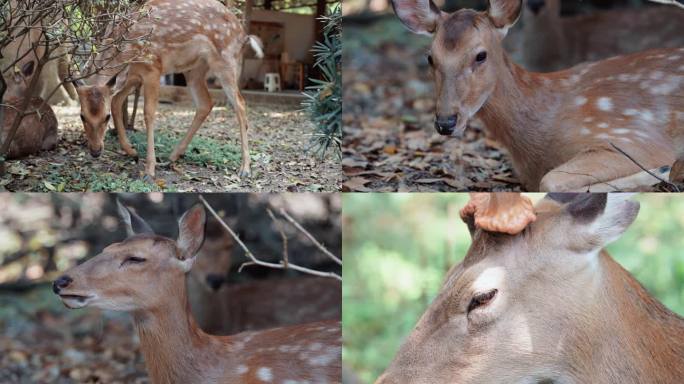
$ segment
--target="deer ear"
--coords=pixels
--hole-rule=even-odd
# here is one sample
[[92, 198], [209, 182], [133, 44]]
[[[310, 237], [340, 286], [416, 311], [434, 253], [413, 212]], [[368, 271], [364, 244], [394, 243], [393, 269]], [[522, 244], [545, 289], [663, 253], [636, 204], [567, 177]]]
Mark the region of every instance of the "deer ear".
[[[182, 216], [179, 222], [179, 235], [177, 243], [181, 253], [179, 258], [183, 261], [194, 261], [194, 257], [201, 247], [204, 240], [205, 233], [206, 215], [203, 204], [196, 204]], [[193, 262], [189, 262], [186, 268], [186, 273], [191, 267]]]
[[640, 205], [637, 201], [628, 200], [633, 194], [623, 193], [588, 193], [577, 195], [565, 208], [566, 212], [571, 216], [577, 224], [582, 225], [582, 229], [590, 238], [592, 245], [601, 248], [619, 238], [635, 220], [638, 214]]
[[505, 36], [510, 28], [516, 23], [520, 16], [522, 9], [522, 0], [489, 0], [489, 8], [487, 11], [487, 15], [494, 25], [503, 36]]
[[127, 236], [129, 237], [133, 236], [137, 234], [154, 234], [154, 232], [150, 226], [138, 215], [127, 207], [122, 204], [120, 200], [117, 199], [117, 204], [120, 217], [124, 223], [126, 227]]
[[393, 7], [396, 14], [405, 26], [414, 33], [421, 34], [430, 35], [435, 32], [441, 12], [432, 0], [392, 0]]

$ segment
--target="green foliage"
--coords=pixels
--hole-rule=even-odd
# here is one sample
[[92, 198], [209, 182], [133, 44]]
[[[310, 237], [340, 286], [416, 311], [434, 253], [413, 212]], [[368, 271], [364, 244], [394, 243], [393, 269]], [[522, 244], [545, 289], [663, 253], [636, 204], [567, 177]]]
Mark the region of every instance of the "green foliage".
[[[183, 158], [184, 162], [201, 166], [213, 166], [219, 169], [235, 169], [240, 166], [241, 158], [240, 149], [230, 144], [220, 142], [217, 140], [196, 135], [189, 144]], [[155, 131], [155, 148], [157, 157], [164, 159], [168, 157], [181, 139], [178, 135], [167, 131]], [[128, 135], [131, 143], [137, 151], [140, 158], [145, 158], [147, 151], [147, 139], [146, 132], [136, 131]], [[111, 130], [112, 134], [107, 137], [108, 142], [107, 146], [118, 146], [118, 141]]]
[[127, 177], [113, 174], [96, 175], [92, 176], [88, 184], [88, 190], [94, 192], [110, 192], [114, 191], [138, 193], [163, 191], [158, 185], [149, 183], [139, 179], [135, 180]]
[[[344, 267], [343, 304], [344, 360], [361, 378], [363, 382], [372, 382], [386, 367], [402, 342], [437, 293], [448, 268], [460, 261], [469, 247], [470, 239], [467, 228], [460, 220], [458, 211], [468, 200], [468, 194], [443, 194], [347, 194], [343, 195], [344, 213]], [[655, 296], [673, 311], [684, 315], [684, 238], [681, 234], [684, 227], [684, 197], [668, 194], [649, 194], [636, 197], [641, 203], [641, 211], [636, 221], [621, 238], [609, 246], [608, 250], [615, 260], [627, 269]], [[542, 194], [530, 194], [533, 199], [542, 198]]]
[[342, 104], [341, 39], [341, 8], [339, 4], [334, 7], [329, 16], [325, 16], [324, 37], [323, 42], [316, 42], [312, 49], [315, 59], [314, 67], [321, 71], [322, 79], [309, 79], [314, 85], [307, 87], [305, 94], [307, 98], [302, 104], [310, 115], [315, 125], [315, 131], [312, 136], [311, 148], [322, 157], [331, 147], [339, 157], [341, 150], [342, 127], [341, 122]]

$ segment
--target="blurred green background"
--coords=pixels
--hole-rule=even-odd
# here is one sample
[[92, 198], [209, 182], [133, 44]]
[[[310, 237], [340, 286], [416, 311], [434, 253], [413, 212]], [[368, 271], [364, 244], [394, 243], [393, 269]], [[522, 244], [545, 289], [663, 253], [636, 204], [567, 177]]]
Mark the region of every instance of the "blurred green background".
[[[468, 201], [468, 194], [343, 194], [343, 248], [344, 252], [343, 315], [344, 348], [343, 357], [346, 367], [355, 373], [361, 382], [373, 382], [390, 361], [401, 343], [437, 292], [448, 268], [461, 260], [468, 248], [470, 239], [466, 226], [460, 221], [458, 211]], [[684, 197], [672, 194], [643, 194], [635, 197], [641, 204], [641, 210], [635, 222], [621, 238], [607, 248], [610, 254], [671, 310], [684, 316]], [[542, 198], [544, 194], [525, 194], [535, 201]]]

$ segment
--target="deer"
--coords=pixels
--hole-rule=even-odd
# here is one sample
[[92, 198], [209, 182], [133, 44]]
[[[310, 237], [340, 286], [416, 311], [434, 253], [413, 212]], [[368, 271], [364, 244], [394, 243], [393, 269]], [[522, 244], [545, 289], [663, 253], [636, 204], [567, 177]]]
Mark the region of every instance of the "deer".
[[684, 46], [684, 12], [667, 6], [616, 9], [607, 11], [595, 11], [590, 14], [567, 17], [561, 17], [561, 0], [527, 0], [522, 13], [522, 40], [520, 45], [523, 63], [526, 69], [536, 71], [545, 72], [564, 69], [581, 62], [605, 59], [615, 55], [638, 52], [653, 48], [676, 48]]
[[300, 382], [332, 383], [341, 381], [341, 329], [339, 321], [318, 322], [226, 336], [209, 335], [199, 328], [190, 312], [184, 276], [191, 270], [203, 241], [206, 216], [203, 205], [197, 204], [184, 213], [178, 223], [178, 236], [176, 240], [155, 234], [147, 222], [130, 209], [119, 202], [118, 208], [128, 236], [123, 242], [111, 244], [100, 253], [83, 263], [68, 270], [53, 283], [53, 289], [66, 307], [71, 309], [93, 307], [131, 313], [140, 339], [140, 345], [147, 369], [153, 383], [235, 383]]
[[441, 12], [431, 0], [393, 0], [392, 4], [398, 17], [411, 32], [432, 36], [427, 60], [434, 75], [436, 108], [434, 127], [443, 136], [461, 138], [470, 120], [477, 118], [483, 122], [486, 131], [510, 153], [514, 171], [524, 188], [531, 191], [567, 192], [629, 190], [649, 187], [658, 182], [653, 176], [667, 178], [672, 163], [684, 161], [684, 113], [684, 52], [684, 48], [651, 50], [580, 65], [559, 72], [543, 73], [528, 72], [511, 61], [502, 47], [502, 39], [519, 18], [522, 10], [522, 0], [490, 0], [488, 10], [480, 12], [465, 8], [452, 13]]
[[[450, 268], [439, 291], [376, 384], [407, 383], [426, 384], [453, 383], [677, 383], [684, 377], [684, 319], [668, 309], [656, 299], [628, 272], [619, 265], [603, 248], [620, 237], [637, 218], [640, 203], [630, 200], [631, 194], [617, 193], [572, 194], [568, 193], [549, 193], [530, 211], [519, 210], [518, 214], [534, 216], [528, 226], [514, 234], [489, 231], [476, 225], [473, 212], [486, 213], [486, 205], [462, 211], [461, 216], [468, 226], [472, 242], [462, 262]], [[488, 214], [501, 218], [514, 212], [499, 200], [499, 208]]]
[[26, 112], [20, 111], [24, 103], [24, 99], [12, 97], [7, 97], [0, 107], [4, 112], [0, 114], [3, 118], [0, 134], [0, 142], [4, 143], [7, 139], [10, 131], [17, 117], [22, 113], [26, 113], [19, 124], [6, 156], [7, 159], [16, 159], [39, 153], [41, 151], [46, 151], [54, 149], [58, 143], [58, 121], [51, 107], [42, 99], [38, 97], [31, 98], [28, 102]]
[[250, 158], [247, 133], [248, 127], [245, 103], [239, 89], [239, 78], [241, 71], [243, 50], [250, 46], [258, 58], [263, 58], [262, 44], [257, 36], [247, 34], [239, 19], [227, 8], [216, 0], [150, 0], [141, 9], [149, 14], [135, 24], [130, 31], [112, 30], [113, 34], [127, 33], [131, 41], [119, 52], [108, 51], [99, 53], [88, 64], [102, 69], [83, 83], [77, 82], [77, 90], [81, 106], [81, 115], [90, 153], [95, 157], [99, 157], [104, 147], [104, 136], [109, 122], [112, 117], [121, 148], [127, 155], [137, 159], [137, 152], [131, 145], [125, 133], [122, 112], [127, 96], [136, 89], [142, 87], [144, 123], [147, 131], [147, 154], [144, 179], [152, 182], [155, 176], [156, 158], [154, 146], [154, 122], [159, 96], [161, 75], [179, 72], [184, 74], [196, 108], [194, 117], [188, 132], [169, 156], [171, 164], [175, 163], [184, 153], [191, 140], [213, 109], [213, 104], [206, 82], [207, 75], [211, 74], [218, 79], [229, 102], [235, 111], [240, 130], [242, 161], [238, 176], [245, 178], [250, 176]]
[[[341, 315], [341, 284], [333, 279], [321, 277], [271, 277], [240, 282], [232, 282], [228, 280], [228, 273], [233, 264], [231, 255], [235, 244], [231, 237], [223, 233], [213, 235], [210, 225], [207, 229], [204, 243], [198, 252], [197, 259], [187, 276], [186, 281], [191, 311], [201, 329], [212, 334], [228, 335], [249, 330], [259, 330], [281, 326], [335, 319], [339, 319]], [[261, 303], [257, 307], [249, 303]]]

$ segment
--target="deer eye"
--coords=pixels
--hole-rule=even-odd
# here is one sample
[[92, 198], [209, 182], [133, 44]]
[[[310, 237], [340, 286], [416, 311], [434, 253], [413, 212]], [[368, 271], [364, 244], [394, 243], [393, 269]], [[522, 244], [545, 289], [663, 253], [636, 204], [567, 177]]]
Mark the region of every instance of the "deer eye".
[[105, 118], [105, 121], [106, 123], [109, 122], [110, 118], [111, 118], [111, 114], [107, 114]]
[[433, 67], [434, 65], [433, 59], [431, 55], [429, 53], [427, 56], [427, 61], [430, 66]]
[[80, 117], [83, 122], [85, 122], [85, 116], [82, 114], [81, 113]]
[[471, 300], [468, 306], [467, 311], [469, 314], [473, 310], [487, 305], [493, 300], [496, 295], [498, 291], [496, 288], [492, 290], [485, 293], [476, 294]]
[[487, 52], [485, 51], [481, 51], [483, 52], [479, 52], [476, 56], [476, 62], [478, 63], [482, 63], [486, 60], [487, 56]]
[[132, 256], [127, 256], [123, 261], [120, 266], [123, 266], [127, 264], [139, 264], [145, 262], [146, 260], [147, 259], [143, 258]]

